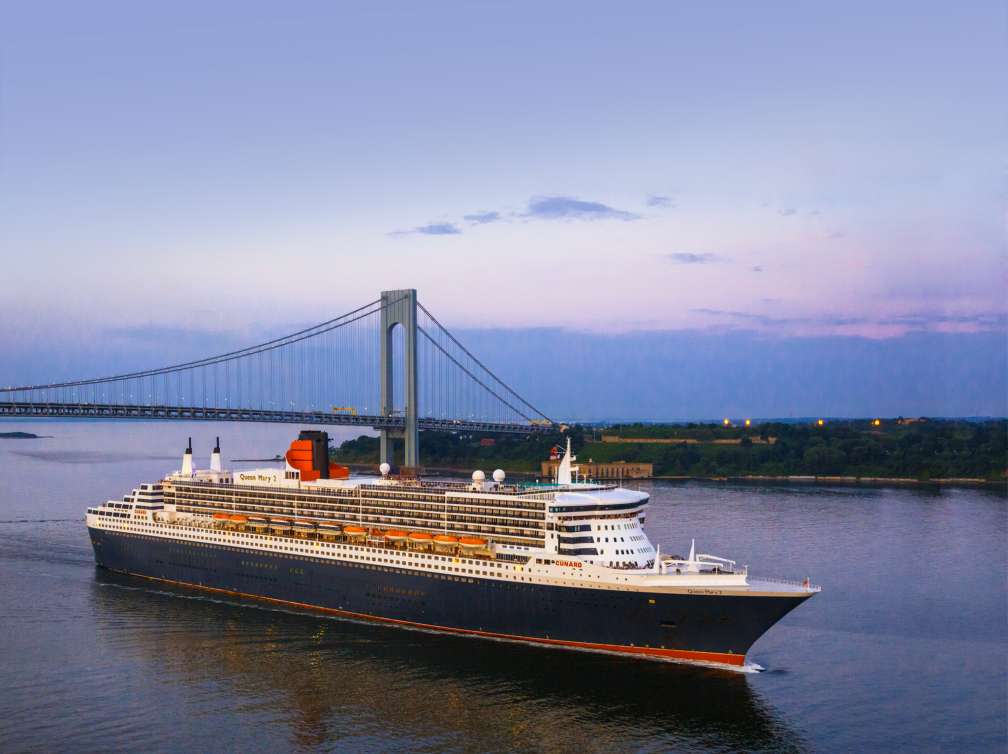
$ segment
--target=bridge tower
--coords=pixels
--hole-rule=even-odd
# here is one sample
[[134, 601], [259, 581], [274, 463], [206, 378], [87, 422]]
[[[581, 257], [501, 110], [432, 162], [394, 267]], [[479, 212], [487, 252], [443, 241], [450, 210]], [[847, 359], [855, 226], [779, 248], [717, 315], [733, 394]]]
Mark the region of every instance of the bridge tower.
[[402, 359], [405, 428], [403, 432], [384, 429], [380, 431], [380, 462], [393, 463], [393, 438], [403, 437], [405, 448], [404, 466], [419, 466], [417, 383], [417, 293], [415, 289], [387, 290], [381, 293], [380, 358], [380, 407], [382, 415], [389, 416], [394, 412], [393, 329], [398, 325], [402, 325], [404, 351]]

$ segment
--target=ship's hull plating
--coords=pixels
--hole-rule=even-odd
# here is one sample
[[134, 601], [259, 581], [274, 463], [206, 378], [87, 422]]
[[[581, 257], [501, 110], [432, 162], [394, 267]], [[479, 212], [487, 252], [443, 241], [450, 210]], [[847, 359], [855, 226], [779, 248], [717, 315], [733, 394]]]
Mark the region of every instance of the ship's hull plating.
[[362, 563], [325, 560], [112, 531], [88, 527], [98, 565], [114, 571], [332, 613], [447, 632], [570, 647], [742, 666], [747, 649], [770, 627], [807, 598], [808, 594], [765, 596], [717, 594], [690, 595], [566, 587], [481, 578], [462, 574], [437, 574]]

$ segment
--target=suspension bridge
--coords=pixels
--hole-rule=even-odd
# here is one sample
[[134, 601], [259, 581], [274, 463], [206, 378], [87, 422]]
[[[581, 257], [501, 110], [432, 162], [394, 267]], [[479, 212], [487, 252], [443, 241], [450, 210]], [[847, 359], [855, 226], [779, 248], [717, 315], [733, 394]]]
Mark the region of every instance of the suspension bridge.
[[418, 466], [419, 430], [435, 430], [528, 433], [551, 430], [555, 423], [502, 380], [460, 342], [418, 300], [415, 288], [381, 292], [380, 298], [326, 322], [246, 348], [159, 368], [79, 380], [0, 388], [0, 417], [36, 417], [264, 422], [372, 427], [381, 433], [381, 460], [392, 463], [393, 440], [404, 439], [405, 466]]

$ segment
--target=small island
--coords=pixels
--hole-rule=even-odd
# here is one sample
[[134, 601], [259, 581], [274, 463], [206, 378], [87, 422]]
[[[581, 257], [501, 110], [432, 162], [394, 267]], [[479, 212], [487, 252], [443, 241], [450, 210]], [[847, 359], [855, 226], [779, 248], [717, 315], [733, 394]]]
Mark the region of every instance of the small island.
[[40, 439], [43, 437], [32, 433], [17, 431], [13, 432], [0, 432], [0, 439]]

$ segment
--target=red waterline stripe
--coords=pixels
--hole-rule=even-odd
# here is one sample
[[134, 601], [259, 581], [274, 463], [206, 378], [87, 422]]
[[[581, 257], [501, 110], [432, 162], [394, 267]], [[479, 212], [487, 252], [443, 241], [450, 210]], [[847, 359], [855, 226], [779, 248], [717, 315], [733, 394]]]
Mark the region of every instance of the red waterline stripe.
[[440, 632], [554, 646], [683, 660], [743, 666], [746, 657], [737, 654], [616, 645], [524, 636], [428, 624], [384, 617], [263, 596], [129, 572], [124, 572], [129, 575], [150, 580], [232, 596], [262, 601], [346, 617]]

